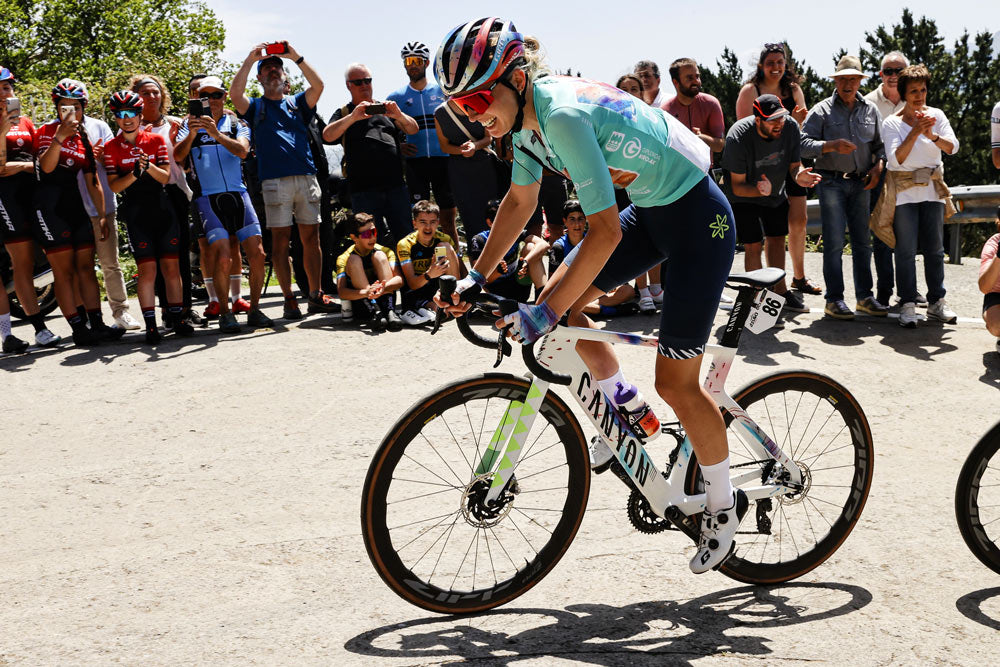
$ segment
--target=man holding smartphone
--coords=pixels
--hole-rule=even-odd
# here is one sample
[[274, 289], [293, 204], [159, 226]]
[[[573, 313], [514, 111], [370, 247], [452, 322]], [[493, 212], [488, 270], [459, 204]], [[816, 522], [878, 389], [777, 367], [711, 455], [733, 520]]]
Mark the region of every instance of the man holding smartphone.
[[[308, 285], [308, 312], [339, 312], [340, 306], [321, 290], [321, 254], [319, 236], [321, 190], [316, 175], [315, 164], [309, 142], [307, 126], [313, 115], [324, 86], [318, 74], [287, 41], [257, 44], [250, 52], [231, 82], [230, 94], [235, 108], [252, 127], [265, 206], [265, 223], [272, 233], [272, 262], [285, 299], [284, 314], [285, 319], [300, 319], [302, 315], [291, 287], [291, 273], [288, 259], [293, 215], [303, 247], [303, 259]], [[292, 60], [300, 69], [308, 84], [306, 90], [293, 96], [284, 95], [287, 78], [282, 59]], [[257, 78], [265, 92], [262, 97], [249, 99], [246, 94], [247, 76], [257, 62]]]
[[323, 132], [323, 140], [334, 145], [340, 143], [344, 146], [347, 178], [353, 212], [371, 213], [379, 227], [379, 234], [391, 244], [395, 244], [412, 231], [408, 190], [404, 182], [400, 146], [403, 135], [415, 135], [419, 129], [416, 119], [402, 112], [396, 102], [377, 103], [372, 97], [372, 75], [365, 65], [356, 63], [349, 66], [346, 72], [346, 85], [351, 95], [351, 101], [336, 111]]

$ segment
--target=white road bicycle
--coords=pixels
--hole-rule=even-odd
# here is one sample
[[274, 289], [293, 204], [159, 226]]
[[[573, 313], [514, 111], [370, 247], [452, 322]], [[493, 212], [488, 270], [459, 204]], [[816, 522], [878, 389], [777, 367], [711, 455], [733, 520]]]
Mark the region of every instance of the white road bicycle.
[[[388, 432], [372, 460], [364, 486], [361, 513], [363, 536], [372, 564], [389, 587], [412, 604], [440, 613], [475, 613], [507, 603], [534, 586], [556, 565], [574, 539], [586, 510], [591, 478], [587, 441], [578, 419], [551, 386], [566, 385], [600, 438], [616, 453], [611, 468], [631, 489], [626, 512], [631, 523], [645, 534], [674, 529], [697, 541], [705, 498], [697, 460], [679, 422], [665, 424], [662, 431], [676, 440], [662, 473], [620, 416], [575, 351], [577, 340], [595, 340], [657, 349], [657, 338], [559, 325], [532, 347], [522, 348], [529, 376], [488, 373], [453, 382], [420, 399]], [[745, 583], [766, 584], [785, 582], [811, 571], [835, 552], [853, 529], [865, 505], [873, 474], [874, 453], [869, 423], [855, 398], [836, 381], [811, 371], [782, 371], [752, 382], [731, 397], [724, 388], [744, 328], [759, 331], [773, 324], [783, 302], [767, 288], [784, 276], [778, 269], [731, 275], [728, 284], [739, 291], [719, 345], [708, 345], [705, 353], [713, 358], [704, 383], [722, 410], [729, 435], [733, 485], [744, 489], [752, 505], [740, 528], [734, 553], [720, 566], [723, 574]], [[456, 320], [463, 335], [476, 345], [498, 350], [498, 364], [507, 340], [482, 336], [462, 316]], [[479, 294], [478, 305], [507, 312], [517, 305]], [[442, 280], [442, 294], [453, 288], [453, 281]]]

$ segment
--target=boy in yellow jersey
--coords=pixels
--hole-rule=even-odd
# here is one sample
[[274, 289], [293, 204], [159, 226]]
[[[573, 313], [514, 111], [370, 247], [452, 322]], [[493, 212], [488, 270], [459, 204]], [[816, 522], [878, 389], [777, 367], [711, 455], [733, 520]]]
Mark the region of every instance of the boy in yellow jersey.
[[402, 292], [403, 322], [409, 326], [418, 326], [431, 321], [436, 307], [433, 301], [439, 277], [446, 274], [459, 278], [459, 261], [450, 236], [438, 230], [439, 222], [439, 207], [431, 202], [422, 199], [412, 207], [414, 231], [398, 242], [396, 252], [405, 283]]
[[337, 260], [337, 289], [343, 303], [342, 320], [346, 322], [353, 321], [355, 311], [359, 319], [368, 319], [373, 330], [382, 331], [387, 328], [391, 331], [399, 331], [402, 327], [401, 320], [394, 310], [395, 293], [403, 286], [403, 279], [396, 264], [395, 255], [391, 249], [377, 243], [377, 230], [372, 215], [364, 213], [355, 213], [347, 221], [349, 235], [353, 243]]

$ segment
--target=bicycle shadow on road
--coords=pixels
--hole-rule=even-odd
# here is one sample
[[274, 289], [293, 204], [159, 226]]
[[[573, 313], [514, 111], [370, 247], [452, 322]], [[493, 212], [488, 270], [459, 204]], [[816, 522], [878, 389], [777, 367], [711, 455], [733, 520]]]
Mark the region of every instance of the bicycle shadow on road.
[[994, 351], [983, 352], [982, 361], [984, 370], [979, 379], [981, 382], [1000, 390], [1000, 354]]
[[[981, 610], [984, 602], [993, 598], [1000, 598], [1000, 591], [1000, 587], [994, 587], [972, 592], [958, 599], [956, 605], [958, 611], [971, 620], [993, 630], [1000, 630], [1000, 612], [995, 619]], [[1000, 610], [1000, 599], [995, 604]]]
[[[469, 617], [437, 616], [394, 624], [365, 632], [345, 642], [345, 650], [366, 656], [441, 661], [447, 660], [486, 661], [497, 664], [510, 664], [527, 658], [553, 656], [596, 665], [649, 662], [689, 665], [691, 660], [724, 652], [735, 656], [771, 656], [770, 638], [752, 633], [757, 629], [822, 621], [859, 610], [872, 602], [871, 592], [858, 586], [836, 583], [794, 583], [769, 588], [748, 586], [725, 590], [685, 601], [646, 601], [619, 607], [597, 604], [579, 604], [560, 609], [503, 609]], [[509, 630], [533, 614], [547, 619], [524, 631]], [[726, 634], [739, 628], [742, 632]]]

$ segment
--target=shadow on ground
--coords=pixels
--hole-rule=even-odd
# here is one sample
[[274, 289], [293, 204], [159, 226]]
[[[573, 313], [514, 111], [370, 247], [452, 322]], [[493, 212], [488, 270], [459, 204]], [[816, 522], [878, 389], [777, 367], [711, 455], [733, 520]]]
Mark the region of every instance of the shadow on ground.
[[[983, 604], [988, 600], [1000, 597], [1000, 587], [994, 587], [972, 592], [958, 599], [956, 605], [958, 611], [971, 620], [994, 630], [1000, 630], [1000, 612], [996, 618], [986, 614], [982, 609]], [[1000, 598], [996, 605], [1000, 608]]]
[[[364, 632], [345, 643], [346, 650], [365, 656], [439, 661], [454, 660], [508, 664], [529, 658], [553, 656], [596, 665], [634, 664], [640, 662], [683, 664], [700, 657], [724, 653], [738, 656], [782, 658], [773, 654], [768, 638], [754, 633], [759, 629], [818, 622], [857, 611], [872, 602], [871, 592], [858, 586], [835, 583], [795, 583], [768, 588], [748, 586], [725, 590], [686, 601], [647, 601], [619, 607], [595, 604], [579, 604], [560, 609], [502, 609], [471, 617], [437, 616], [394, 624]], [[528, 622], [533, 626], [524, 631], [510, 630], [511, 626], [522, 627]]]

